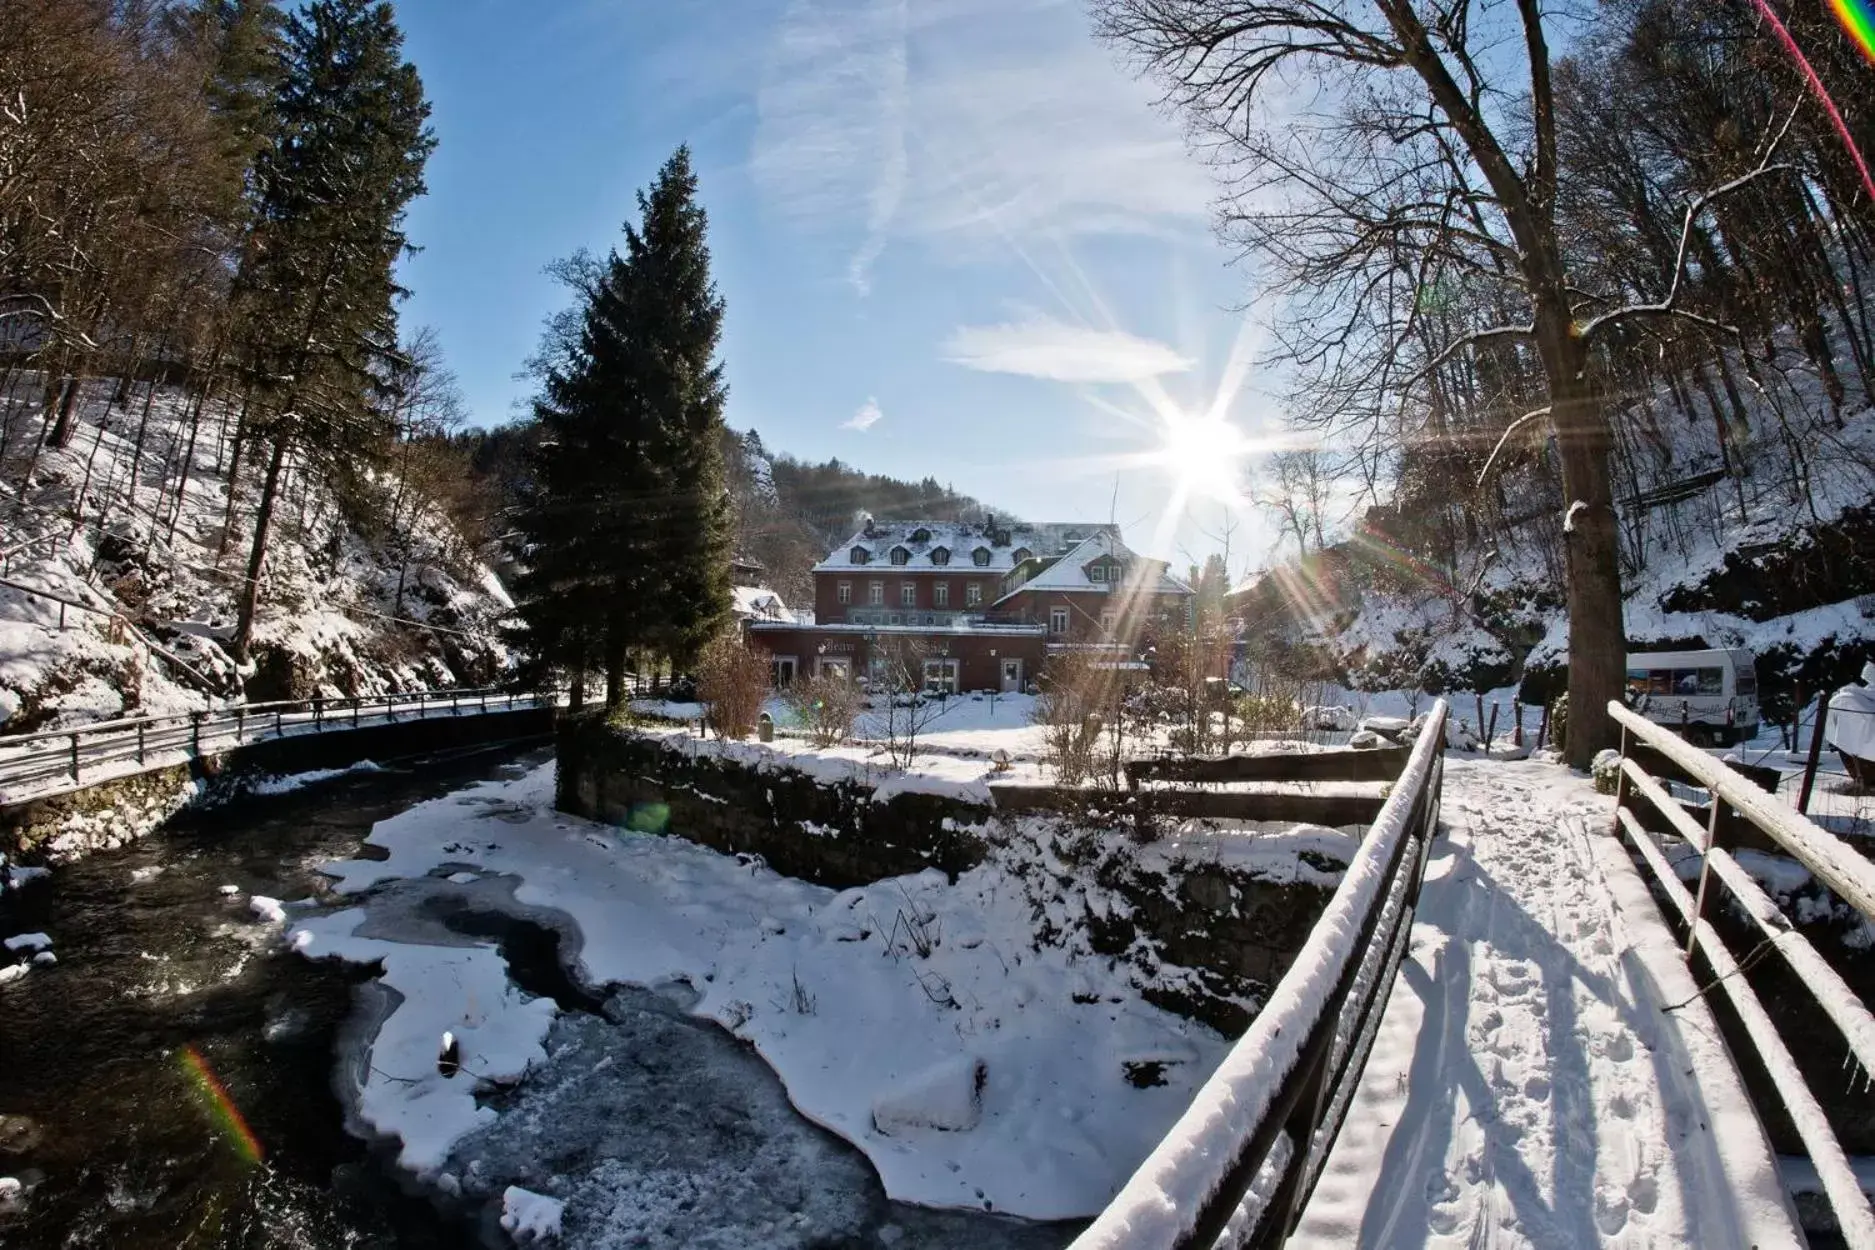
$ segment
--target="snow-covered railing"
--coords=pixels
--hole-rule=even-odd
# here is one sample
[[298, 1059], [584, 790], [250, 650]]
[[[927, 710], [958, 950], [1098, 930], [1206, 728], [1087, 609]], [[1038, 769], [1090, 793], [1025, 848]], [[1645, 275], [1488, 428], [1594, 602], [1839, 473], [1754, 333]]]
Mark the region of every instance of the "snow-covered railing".
[[[1793, 925], [1778, 905], [1722, 845], [1727, 830], [1720, 816], [1727, 805], [1870, 921], [1875, 921], [1875, 864], [1780, 800], [1664, 728], [1611, 701], [1607, 710], [1622, 728], [1621, 766], [1617, 781], [1617, 828], [1651, 872], [1657, 892], [1670, 902], [1687, 941], [1687, 959], [1703, 958], [1710, 981], [1723, 990], [1806, 1149], [1834, 1212], [1844, 1241], [1854, 1250], [1875, 1250], [1875, 1218], [1825, 1112], [1745, 974], [1764, 951], [1775, 950], [1846, 1041], [1849, 1055], [1865, 1073], [1875, 1072], [1875, 1015]], [[1742, 960], [1734, 956], [1705, 916], [1709, 886], [1716, 877], [1755, 931], [1756, 949]], [[1704, 828], [1659, 779], [1649, 774], [1630, 754], [1634, 742], [1644, 743], [1710, 794]], [[1696, 893], [1689, 893], [1641, 814], [1648, 808], [1701, 859]]]
[[1292, 1230], [1338, 1132], [1364, 1065], [1408, 940], [1426, 858], [1439, 818], [1446, 703], [1437, 701], [1427, 715], [1410, 755], [1327, 908], [1261, 1011], [1174, 1127], [1073, 1246], [1075, 1250], [1165, 1250], [1188, 1247], [1281, 1245]]
[[266, 740], [331, 732], [419, 719], [475, 715], [548, 705], [552, 696], [492, 688], [461, 688], [378, 695], [233, 704], [179, 714], [115, 719], [66, 728], [0, 736], [0, 804], [41, 797]]

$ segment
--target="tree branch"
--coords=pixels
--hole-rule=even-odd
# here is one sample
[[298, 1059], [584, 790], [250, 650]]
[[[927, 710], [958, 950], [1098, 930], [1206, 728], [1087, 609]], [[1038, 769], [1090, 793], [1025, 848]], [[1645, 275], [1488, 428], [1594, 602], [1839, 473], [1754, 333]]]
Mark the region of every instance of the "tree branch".
[[1551, 411], [1550, 406], [1546, 405], [1516, 418], [1506, 427], [1480, 471], [1476, 483], [1481, 488], [1490, 474], [1499, 456], [1513, 435], [1526, 424], [1538, 418], [1548, 416]]

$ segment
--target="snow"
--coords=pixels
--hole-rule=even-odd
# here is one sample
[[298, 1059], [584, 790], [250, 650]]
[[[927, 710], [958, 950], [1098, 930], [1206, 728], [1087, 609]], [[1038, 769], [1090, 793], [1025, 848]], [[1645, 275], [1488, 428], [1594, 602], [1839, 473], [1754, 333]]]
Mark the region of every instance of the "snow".
[[628, 702], [628, 709], [632, 714], [659, 720], [683, 722], [696, 722], [707, 716], [707, 706], [701, 702], [679, 701], [663, 699], [635, 699]]
[[[441, 1167], [453, 1142], [497, 1115], [475, 1099], [475, 1081], [435, 1074], [436, 1039], [448, 1028], [463, 1040], [463, 1073], [512, 1081], [538, 1061], [555, 1006], [514, 991], [492, 946], [427, 946], [403, 928], [404, 896], [442, 865], [473, 865], [487, 879], [469, 887], [481, 903], [562, 918], [577, 977], [588, 986], [688, 984], [695, 996], [688, 1009], [748, 1041], [781, 1078], [791, 1100], [806, 1116], [850, 1141], [872, 1160], [890, 1197], [932, 1206], [978, 1208], [1048, 1220], [1096, 1212], [1180, 1113], [1226, 1046], [1213, 1031], [1146, 1004], [1124, 964], [1093, 956], [1083, 944], [1036, 945], [1036, 897], [1009, 871], [989, 862], [951, 882], [935, 870], [836, 893], [670, 837], [631, 834], [553, 812], [551, 765], [515, 781], [489, 783], [412, 809], [375, 827], [368, 842], [387, 857], [328, 864], [339, 894], [360, 899], [361, 906], [299, 923], [290, 940], [307, 955], [382, 964], [381, 984], [394, 1000], [356, 1077], [361, 1119], [400, 1142], [403, 1165], [423, 1173]], [[1127, 1081], [1127, 1063], [1163, 1063], [1165, 1084], [1141, 1089]], [[1037, 872], [1061, 912], [1092, 905]], [[1019, 828], [1010, 832], [1012, 854], [1030, 845]], [[976, 1093], [976, 1124], [964, 1107], [969, 1089]]]
[[39, 866], [14, 865], [7, 868], [5, 874], [6, 888], [18, 890], [35, 881], [46, 879], [50, 876], [50, 869]]
[[24, 977], [29, 973], [30, 965], [23, 963], [0, 967], [0, 986]]
[[524, 1245], [545, 1240], [556, 1240], [560, 1237], [564, 1204], [561, 1200], [510, 1185], [504, 1193], [500, 1226], [512, 1235], [516, 1242]]
[[795, 617], [777, 592], [763, 587], [733, 586], [731, 590], [731, 613], [739, 620], [761, 620], [782, 623], [795, 623]]
[[1828, 717], [1825, 730], [1829, 743], [1838, 750], [1860, 759], [1875, 760], [1875, 664], [1864, 667], [1862, 686], [1844, 686], [1830, 697]]
[[[160, 388], [149, 409], [137, 482], [130, 481], [143, 410], [141, 386], [127, 411], [109, 405], [113, 379], [94, 379], [85, 385], [72, 442], [65, 449], [44, 448], [22, 497], [0, 502], [0, 530], [11, 553], [7, 577], [15, 583], [99, 609], [88, 613], [21, 590], [0, 587], [0, 723], [19, 730], [62, 727], [137, 713], [168, 715], [200, 709], [225, 696], [235, 672], [225, 648], [233, 633], [235, 566], [246, 555], [239, 542], [218, 554], [228, 502], [226, 468], [235, 407], [212, 401], [203, 412], [186, 488], [172, 532], [169, 515], [189, 444], [190, 396]], [[468, 553], [446, 519], [432, 507], [420, 511], [411, 527], [412, 552], [401, 610], [395, 598], [400, 566], [394, 539], [354, 531], [330, 492], [316, 486], [276, 529], [267, 563], [267, 592], [254, 637], [258, 648], [279, 650], [315, 692], [330, 696], [465, 685], [451, 665], [462, 659], [506, 665], [499, 627], [513, 605], [491, 569]], [[36, 385], [22, 377], [8, 419], [14, 451], [40, 438]], [[231, 516], [237, 532], [245, 534], [257, 503], [255, 481], [244, 474]], [[388, 496], [395, 483], [367, 468], [358, 486]], [[391, 630], [385, 619], [394, 614], [416, 623]], [[15, 725], [22, 707], [33, 709], [32, 725]], [[447, 648], [428, 626], [453, 631]]]
[[1351, 1109], [1291, 1245], [1301, 1247], [1418, 1245], [1730, 1247], [1802, 1245], [1765, 1137], [1708, 1010], [1641, 880], [1608, 829], [1612, 801], [1563, 769], [1536, 763], [1447, 761], [1443, 813], [1450, 833], [1433, 850], [1409, 948]]
[[15, 935], [5, 939], [4, 944], [8, 952], [30, 954], [50, 948], [53, 944], [50, 936], [42, 932], [30, 932]]
[[381, 766], [368, 759], [361, 760], [342, 768], [313, 769], [293, 774], [267, 776], [244, 781], [242, 787], [246, 793], [264, 796], [286, 794], [328, 780], [350, 774], [385, 771]]
[[266, 896], [255, 895], [250, 898], [249, 907], [252, 913], [264, 922], [275, 924], [284, 923], [286, 918], [284, 906], [280, 901]]
[[985, 1062], [973, 1056], [961, 1056], [941, 1061], [926, 1072], [912, 1075], [904, 1085], [879, 1096], [872, 1105], [873, 1127], [883, 1136], [905, 1136], [927, 1129], [960, 1133], [975, 1128], [981, 1120], [981, 1091], [988, 1078]]
[[1076, 1244], [1078, 1250], [1139, 1250], [1178, 1244], [1227, 1178], [1247, 1127], [1260, 1122], [1297, 1064], [1312, 1028], [1353, 957], [1354, 938], [1378, 902], [1393, 852], [1405, 832], [1414, 796], [1438, 758], [1430, 739], [1418, 745], [1331, 901], [1264, 1006], [1174, 1126]]
[[[864, 526], [814, 567], [815, 572], [869, 572], [894, 569], [927, 571], [941, 567], [960, 574], [980, 569], [992, 577], [1009, 571], [1015, 566], [1014, 553], [1026, 549], [1037, 557], [1048, 558], [1063, 554], [1101, 526], [1084, 523], [1024, 523], [999, 520], [994, 528], [1008, 532], [1009, 542], [996, 543], [984, 524], [922, 521], [877, 521], [871, 523], [871, 535]], [[907, 565], [893, 566], [889, 555], [894, 546], [904, 546], [908, 553]], [[937, 565], [930, 552], [942, 547], [950, 553], [949, 565]], [[980, 567], [973, 562], [973, 552], [980, 547], [989, 552], [989, 563]], [[851, 557], [856, 548], [868, 552], [865, 562], [856, 564]], [[918, 542], [913, 537], [921, 529], [927, 532], [926, 541]]]

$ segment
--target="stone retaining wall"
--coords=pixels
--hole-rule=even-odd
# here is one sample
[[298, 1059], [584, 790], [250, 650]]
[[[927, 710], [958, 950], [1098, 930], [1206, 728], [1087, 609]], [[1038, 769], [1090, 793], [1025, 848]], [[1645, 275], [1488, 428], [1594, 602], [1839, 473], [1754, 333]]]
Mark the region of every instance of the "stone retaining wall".
[[1083, 945], [1092, 956], [1124, 961], [1136, 969], [1135, 981], [1151, 1002], [1237, 1035], [1298, 952], [1331, 895], [1344, 863], [1309, 856], [1276, 876], [1203, 860], [1181, 863], [1174, 854], [1141, 855], [1128, 815], [1011, 813], [957, 796], [898, 792], [879, 802], [867, 781], [814, 778], [779, 757], [756, 764], [694, 751], [694, 740], [640, 733], [588, 716], [562, 719], [558, 734], [557, 803], [562, 810], [626, 828], [680, 836], [729, 854], [758, 855], [777, 872], [839, 889], [937, 867], [952, 878], [989, 860], [1022, 881], [1035, 911], [1037, 942]]

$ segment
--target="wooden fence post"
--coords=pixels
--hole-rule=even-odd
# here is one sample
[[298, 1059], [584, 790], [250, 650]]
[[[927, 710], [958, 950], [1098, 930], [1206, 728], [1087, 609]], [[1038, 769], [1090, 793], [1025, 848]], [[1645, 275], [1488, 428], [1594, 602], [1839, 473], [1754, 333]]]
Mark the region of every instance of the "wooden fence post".
[[72, 780], [76, 782], [80, 780], [80, 735], [74, 732], [70, 737], [69, 769]]

